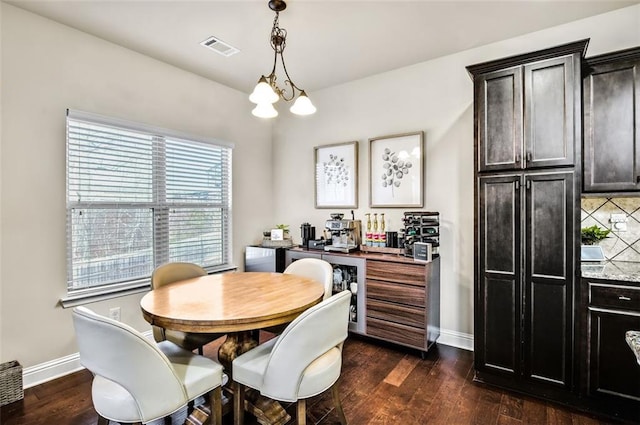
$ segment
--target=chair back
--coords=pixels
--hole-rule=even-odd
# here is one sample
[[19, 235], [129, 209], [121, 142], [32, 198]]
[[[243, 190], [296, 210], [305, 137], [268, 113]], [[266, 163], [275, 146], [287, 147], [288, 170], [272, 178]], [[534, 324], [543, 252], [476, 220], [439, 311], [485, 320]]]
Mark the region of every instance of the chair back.
[[284, 271], [285, 274], [293, 274], [313, 279], [322, 283], [325, 291], [324, 294], [323, 299], [327, 299], [332, 295], [333, 277], [333, 269], [330, 263], [324, 260], [313, 258], [304, 258], [292, 262]]
[[152, 342], [139, 332], [125, 324], [97, 314], [84, 307], [75, 307], [73, 311], [73, 321], [76, 332], [81, 364], [93, 373], [118, 384], [129, 392], [137, 404], [142, 423], [144, 423], [178, 409], [188, 402], [187, 393], [166, 355]]
[[188, 279], [207, 275], [207, 272], [200, 266], [192, 263], [182, 262], [172, 262], [157, 267], [152, 273], [151, 280], [152, 288], [156, 289], [166, 284]]
[[308, 309], [290, 323], [279, 337], [272, 350], [265, 371], [261, 393], [278, 400], [297, 400], [297, 391], [305, 369], [316, 359], [335, 347], [341, 347], [348, 334], [349, 308], [351, 295], [350, 291], [345, 290]]

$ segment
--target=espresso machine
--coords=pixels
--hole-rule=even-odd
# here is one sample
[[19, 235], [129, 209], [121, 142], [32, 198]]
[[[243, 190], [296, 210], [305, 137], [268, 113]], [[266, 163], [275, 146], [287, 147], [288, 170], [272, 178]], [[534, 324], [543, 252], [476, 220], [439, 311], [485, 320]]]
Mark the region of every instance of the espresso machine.
[[325, 228], [329, 231], [331, 243], [324, 247], [325, 251], [334, 251], [346, 253], [358, 250], [361, 243], [361, 221], [353, 219], [343, 219], [344, 214], [338, 213], [331, 213], [331, 219], [326, 221]]

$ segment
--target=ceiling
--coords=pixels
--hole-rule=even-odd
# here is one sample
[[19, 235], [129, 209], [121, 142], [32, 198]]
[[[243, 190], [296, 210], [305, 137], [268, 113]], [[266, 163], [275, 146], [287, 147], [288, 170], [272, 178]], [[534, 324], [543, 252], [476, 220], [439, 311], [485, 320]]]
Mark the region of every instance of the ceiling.
[[[543, 1], [502, 0], [498, 1], [413, 1], [391, 0], [382, 1], [288, 0], [286, 11], [280, 12], [280, 27], [288, 31], [285, 57], [287, 69], [295, 84], [310, 92], [409, 65], [635, 4], [640, 1], [595, 0]], [[268, 7], [266, 0], [205, 1], [169, 0], [72, 0], [2, 0], [8, 3], [247, 93], [251, 91], [260, 75], [271, 72], [273, 56], [269, 41], [274, 14]], [[239, 49], [241, 53], [228, 57], [220, 56], [198, 44], [210, 36], [214, 36]], [[283, 80], [280, 64], [277, 78]]]

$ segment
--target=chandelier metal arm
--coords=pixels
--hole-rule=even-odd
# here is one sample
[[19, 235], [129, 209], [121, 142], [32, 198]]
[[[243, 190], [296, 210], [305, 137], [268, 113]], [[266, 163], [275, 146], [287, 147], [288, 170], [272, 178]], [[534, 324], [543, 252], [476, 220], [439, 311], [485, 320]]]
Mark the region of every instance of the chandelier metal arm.
[[[274, 63], [270, 74], [266, 77], [271, 87], [283, 100], [290, 101], [294, 99], [296, 94], [303, 91], [294, 83], [288, 73], [284, 59], [283, 53], [286, 46], [286, 30], [279, 27], [279, 11], [276, 11], [276, 15], [274, 19], [271, 33], [270, 42], [271, 46], [274, 51]], [[277, 86], [276, 79], [277, 81], [276, 72], [278, 56], [279, 55], [286, 78], [284, 85], [290, 87], [291, 95], [287, 94], [287, 88], [283, 87], [282, 89]]]

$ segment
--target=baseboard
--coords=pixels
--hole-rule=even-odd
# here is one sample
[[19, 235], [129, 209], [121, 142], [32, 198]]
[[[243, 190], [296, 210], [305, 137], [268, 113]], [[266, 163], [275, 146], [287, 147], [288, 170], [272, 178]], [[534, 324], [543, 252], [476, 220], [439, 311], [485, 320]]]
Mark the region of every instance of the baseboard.
[[[23, 387], [26, 389], [43, 383], [75, 372], [84, 369], [80, 363], [79, 354], [75, 353], [70, 355], [23, 369]], [[437, 343], [470, 351], [473, 351], [473, 335], [449, 330], [441, 329]], [[148, 338], [152, 338], [152, 331], [147, 331], [142, 333]]]
[[60, 377], [64, 376], [82, 369], [84, 368], [80, 363], [79, 354], [75, 353], [67, 356], [37, 365], [29, 367], [23, 369], [23, 387], [26, 389]]
[[[84, 369], [80, 362], [79, 353], [75, 353], [70, 355], [30, 367], [23, 368], [23, 388], [29, 388], [49, 381], [75, 372]], [[153, 338], [152, 330], [143, 332], [143, 335], [148, 338]]]
[[473, 335], [440, 328], [440, 336], [437, 341], [438, 344], [450, 346], [470, 351], [473, 351], [474, 344]]

